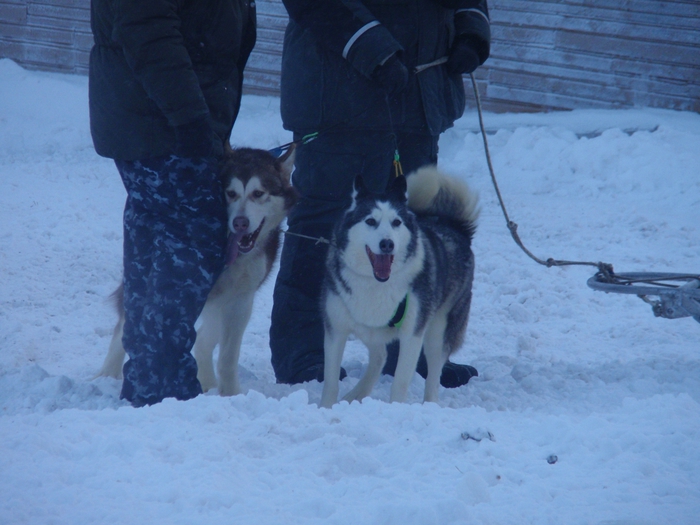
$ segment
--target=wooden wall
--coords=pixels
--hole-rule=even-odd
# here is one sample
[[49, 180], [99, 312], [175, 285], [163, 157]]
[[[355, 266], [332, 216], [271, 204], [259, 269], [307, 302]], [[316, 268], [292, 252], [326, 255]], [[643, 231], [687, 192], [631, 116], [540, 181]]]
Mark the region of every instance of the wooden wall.
[[507, 105], [514, 102], [521, 107], [564, 109], [576, 108], [655, 107], [700, 111], [700, 0], [694, 0], [511, 0], [490, 0], [493, 38], [492, 56], [478, 75], [485, 97], [495, 104]]
[[93, 42], [90, 26], [90, 0], [0, 0], [0, 57], [12, 59], [26, 68], [73, 73], [87, 74], [88, 70], [89, 52]]
[[[485, 108], [497, 111], [535, 111], [560, 109], [654, 107], [700, 112], [700, 0], [508, 0], [489, 0], [493, 38], [492, 57], [476, 74]], [[89, 25], [89, 0], [0, 0], [0, 57], [9, 58], [28, 68], [86, 74], [92, 38]], [[249, 63], [245, 84], [247, 93], [278, 94], [281, 45], [287, 17], [281, 0], [258, 0], [258, 43]]]

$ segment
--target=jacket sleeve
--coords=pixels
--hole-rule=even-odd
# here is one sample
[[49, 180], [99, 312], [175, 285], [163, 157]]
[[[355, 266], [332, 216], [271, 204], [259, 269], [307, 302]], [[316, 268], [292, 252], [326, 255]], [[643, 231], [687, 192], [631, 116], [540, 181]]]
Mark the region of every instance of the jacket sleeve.
[[382, 26], [365, 6], [358, 0], [283, 0], [290, 17], [294, 22], [304, 29], [310, 31], [317, 43], [329, 53], [339, 55], [350, 62], [356, 69], [366, 76], [370, 76], [377, 65], [402, 48], [386, 28]]
[[210, 113], [182, 38], [176, 0], [121, 0], [114, 3], [115, 24], [112, 39], [121, 46], [127, 63], [146, 92], [164, 114], [172, 126], [186, 124], [205, 117]]
[[490, 20], [488, 10], [487, 0], [437, 0], [443, 7], [450, 8], [455, 10], [454, 21], [456, 37], [462, 37], [471, 40], [480, 59], [480, 63], [483, 64], [490, 54], [490, 43], [491, 39], [490, 26]]

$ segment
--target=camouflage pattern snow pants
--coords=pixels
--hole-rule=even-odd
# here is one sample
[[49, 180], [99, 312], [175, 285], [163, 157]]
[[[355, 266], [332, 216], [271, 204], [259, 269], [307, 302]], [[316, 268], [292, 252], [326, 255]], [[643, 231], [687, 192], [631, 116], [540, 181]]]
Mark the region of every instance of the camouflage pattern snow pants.
[[136, 406], [151, 405], [171, 396], [184, 401], [202, 392], [197, 376], [197, 366], [191, 352], [196, 336], [194, 325], [205, 303], [207, 296], [223, 267], [227, 232], [227, 213], [223, 190], [218, 179], [216, 158], [184, 158], [169, 156], [137, 161], [115, 161], [127, 192], [127, 199], [124, 214], [124, 296], [125, 318], [123, 344], [129, 358], [123, 367], [124, 379], [121, 396]]

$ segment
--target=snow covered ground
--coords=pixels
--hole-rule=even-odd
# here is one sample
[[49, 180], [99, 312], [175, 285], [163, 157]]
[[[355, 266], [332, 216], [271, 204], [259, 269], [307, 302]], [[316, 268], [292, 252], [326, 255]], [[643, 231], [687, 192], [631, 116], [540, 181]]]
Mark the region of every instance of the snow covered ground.
[[[700, 324], [692, 319], [655, 319], [649, 306], [633, 296], [595, 292], [585, 285], [594, 268], [548, 269], [529, 260], [510, 239], [488, 175], [475, 113], [469, 111], [441, 140], [441, 167], [464, 178], [481, 193], [482, 212], [475, 242], [477, 264], [472, 312], [467, 341], [454, 360], [476, 366], [481, 375], [459, 390], [441, 390], [440, 404], [420, 405], [423, 380], [415, 376], [408, 405], [387, 404], [390, 382], [385, 378], [363, 404], [340, 404], [329, 410], [317, 408], [322, 386], [315, 382], [297, 386], [275, 385], [267, 348], [272, 279], [261, 290], [242, 350], [242, 395], [227, 399], [209, 393], [187, 402], [166, 401], [153, 407], [135, 409], [118, 400], [119, 381], [93, 377], [102, 363], [116, 318], [108, 299], [121, 276], [121, 215], [125, 194], [113, 163], [94, 154], [89, 133], [86, 78], [25, 71], [9, 60], [0, 60], [0, 513], [0, 524], [434, 524], [671, 524], [700, 524]], [[700, 272], [700, 115], [690, 113], [636, 110], [524, 115], [485, 115], [495, 168], [509, 212], [528, 248], [541, 258], [613, 262], [617, 271]], [[233, 143], [269, 149], [291, 139], [282, 128], [276, 98], [245, 96]], [[360, 376], [367, 358], [359, 342], [351, 341], [344, 361], [350, 375], [341, 386], [346, 392]]]

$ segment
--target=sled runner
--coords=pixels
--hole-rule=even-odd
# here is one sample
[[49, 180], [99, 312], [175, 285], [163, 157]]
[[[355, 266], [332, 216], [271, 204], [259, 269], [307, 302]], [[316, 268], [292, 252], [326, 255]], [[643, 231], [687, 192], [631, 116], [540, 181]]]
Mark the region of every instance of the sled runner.
[[700, 275], [669, 273], [652, 273], [638, 272], [617, 274], [612, 272], [599, 271], [586, 282], [590, 288], [600, 291], [636, 295], [652, 306], [652, 310], [655, 316], [670, 319], [676, 319], [690, 316], [700, 323]]

